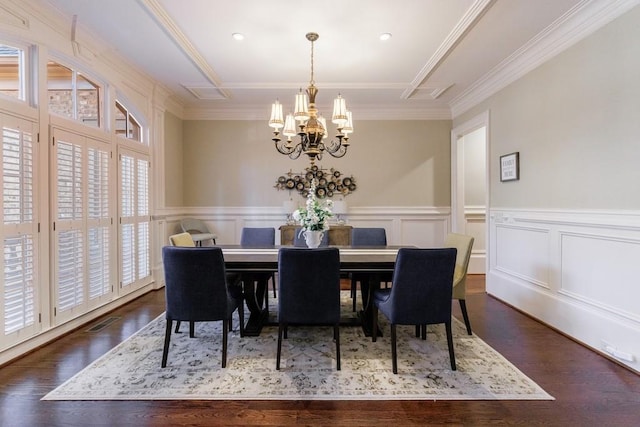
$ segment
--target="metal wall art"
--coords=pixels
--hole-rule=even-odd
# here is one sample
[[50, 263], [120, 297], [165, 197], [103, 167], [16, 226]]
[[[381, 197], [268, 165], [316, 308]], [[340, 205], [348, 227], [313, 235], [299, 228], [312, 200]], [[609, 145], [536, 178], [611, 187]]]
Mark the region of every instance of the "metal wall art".
[[356, 190], [357, 186], [353, 176], [347, 176], [333, 168], [328, 170], [315, 165], [313, 165], [306, 168], [304, 172], [296, 173], [290, 171], [278, 178], [274, 187], [278, 190], [283, 190], [296, 191], [303, 197], [307, 196], [310, 188], [312, 180], [316, 179], [316, 197], [321, 199], [340, 195], [346, 196]]

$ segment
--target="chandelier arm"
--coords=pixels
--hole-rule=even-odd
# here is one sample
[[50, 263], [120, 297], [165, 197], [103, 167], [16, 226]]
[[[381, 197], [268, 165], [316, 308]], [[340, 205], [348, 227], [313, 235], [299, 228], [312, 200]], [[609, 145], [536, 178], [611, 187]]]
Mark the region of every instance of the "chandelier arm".
[[342, 139], [337, 140], [339, 141], [333, 140], [326, 144], [323, 143], [323, 149], [330, 153], [330, 154], [333, 153], [337, 152], [343, 148], [346, 150], [346, 146], [342, 144]]
[[293, 160], [299, 158], [302, 152], [302, 147], [301, 143], [297, 143], [299, 144], [296, 144], [291, 153], [288, 153], [289, 158]]
[[325, 151], [328, 152], [332, 157], [336, 158], [340, 158], [345, 156], [347, 152], [347, 147], [345, 146], [340, 146], [340, 148], [338, 150], [334, 151]]
[[296, 144], [295, 146], [291, 148], [287, 148], [286, 143], [286, 141], [285, 141], [277, 140], [279, 141], [275, 141], [275, 147], [279, 153], [286, 155], [289, 155], [297, 149], [300, 144], [300, 143]]

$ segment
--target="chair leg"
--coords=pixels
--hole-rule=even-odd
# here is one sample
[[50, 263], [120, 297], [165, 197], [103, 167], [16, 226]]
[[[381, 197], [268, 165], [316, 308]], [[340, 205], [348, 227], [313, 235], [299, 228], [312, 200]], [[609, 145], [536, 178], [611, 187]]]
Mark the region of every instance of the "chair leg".
[[393, 373], [397, 375], [397, 353], [396, 332], [396, 326], [395, 324], [391, 324], [391, 335], [392, 357], [392, 363]]
[[415, 326], [415, 336], [416, 338], [420, 337], [421, 325], [417, 324]]
[[223, 321], [223, 328], [222, 357], [222, 368], [226, 367], [227, 358], [227, 354], [228, 332], [228, 325], [229, 321], [226, 319], [224, 320]]
[[167, 320], [167, 321], [165, 333], [165, 337], [163, 351], [161, 366], [163, 368], [165, 368], [167, 363], [168, 353], [169, 348], [171, 331], [172, 327], [172, 320], [168, 319]]
[[281, 323], [279, 323], [278, 332], [277, 352], [276, 369], [280, 371], [281, 350], [282, 344], [282, 340], [284, 329], [284, 325]]
[[244, 337], [244, 304], [245, 303], [241, 302], [238, 308], [238, 313], [240, 327], [239, 325], [240, 334], [240, 338]]
[[422, 340], [426, 340], [427, 334], [427, 326], [428, 325], [425, 324], [421, 325], [421, 336]]
[[448, 346], [451, 366], [451, 369], [455, 371], [457, 369], [456, 366], [454, 350], [453, 346], [452, 331], [451, 322], [446, 322], [448, 323], [445, 323], [447, 339]]
[[180, 332], [179, 330], [181, 323], [182, 322], [178, 320], [177, 322], [176, 320], [176, 324], [175, 333], [179, 333]]
[[352, 303], [353, 307], [352, 308], [353, 312], [356, 312], [357, 298], [357, 281], [356, 281], [352, 279], [351, 282], [351, 291]]
[[195, 323], [194, 321], [190, 321], [189, 324], [189, 334], [190, 338], [194, 338], [195, 336]]
[[374, 304], [373, 303], [372, 312], [372, 326], [371, 328], [372, 342], [376, 342], [377, 338], [378, 320], [378, 307]]
[[336, 344], [336, 350], [337, 370], [341, 370], [341, 363], [340, 348], [340, 344], [339, 325], [337, 324], [335, 325], [334, 326], [334, 336]]
[[463, 316], [467, 331], [468, 335], [472, 335], [472, 332], [468, 315], [466, 305], [466, 300], [462, 299], [459, 299], [460, 306]]
[[271, 277], [272, 283], [273, 293], [273, 297], [276, 298], [277, 298], [276, 291], [276, 284], [275, 273], [273, 273]]

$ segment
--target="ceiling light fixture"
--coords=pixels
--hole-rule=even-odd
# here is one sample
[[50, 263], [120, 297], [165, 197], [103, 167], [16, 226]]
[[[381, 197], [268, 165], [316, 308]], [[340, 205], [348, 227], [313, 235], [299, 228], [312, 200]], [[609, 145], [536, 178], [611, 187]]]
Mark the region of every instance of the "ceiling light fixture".
[[[271, 117], [269, 121], [269, 126], [274, 129], [274, 135], [272, 139], [278, 152], [288, 156], [292, 159], [296, 159], [303, 153], [307, 155], [313, 165], [316, 159], [321, 161], [323, 153], [327, 152], [332, 156], [337, 158], [342, 157], [346, 154], [349, 144], [349, 134], [353, 132], [352, 116], [351, 112], [347, 111], [345, 99], [338, 95], [334, 102], [332, 121], [337, 127], [336, 139], [329, 142], [322, 142], [327, 137], [326, 120], [323, 116], [318, 114], [315, 104], [315, 100], [318, 90], [315, 86], [314, 75], [314, 43], [319, 37], [318, 33], [306, 33], [306, 37], [311, 43], [311, 77], [309, 85], [304, 94], [301, 88], [295, 99], [295, 109], [293, 114], [289, 113], [284, 121], [282, 105], [277, 99], [272, 106]], [[279, 136], [282, 127], [284, 127], [282, 134], [288, 138], [283, 142]], [[294, 144], [292, 137], [298, 135], [300, 140]]]
[[240, 41], [244, 40], [244, 35], [241, 33], [233, 33], [232, 36], [234, 39], [235, 40]]
[[391, 39], [392, 35], [391, 33], [382, 33], [379, 37], [380, 40], [382, 41], [386, 41], [390, 39]]

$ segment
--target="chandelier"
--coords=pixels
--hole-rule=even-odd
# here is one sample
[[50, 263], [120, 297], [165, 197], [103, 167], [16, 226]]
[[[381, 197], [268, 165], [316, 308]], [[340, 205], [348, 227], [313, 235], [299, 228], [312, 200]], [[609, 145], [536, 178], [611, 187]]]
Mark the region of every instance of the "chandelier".
[[[306, 37], [311, 43], [311, 78], [305, 94], [301, 88], [295, 99], [295, 111], [287, 115], [284, 121], [282, 105], [277, 99], [272, 106], [271, 117], [268, 125], [275, 130], [273, 139], [276, 149], [282, 154], [287, 155], [292, 159], [296, 159], [303, 153], [307, 155], [313, 165], [316, 159], [320, 160], [325, 152], [336, 158], [342, 157], [346, 154], [349, 144], [349, 134], [353, 132], [352, 115], [346, 108], [346, 101], [339, 95], [334, 101], [333, 114], [331, 120], [337, 127], [337, 133], [334, 140], [327, 141], [327, 125], [326, 120], [318, 111], [315, 104], [315, 100], [318, 90], [315, 85], [314, 76], [314, 43], [320, 36], [316, 33], [306, 33]], [[281, 133], [288, 138], [284, 141], [279, 137], [281, 128], [284, 128]], [[296, 135], [300, 138], [297, 142], [292, 140]]]

